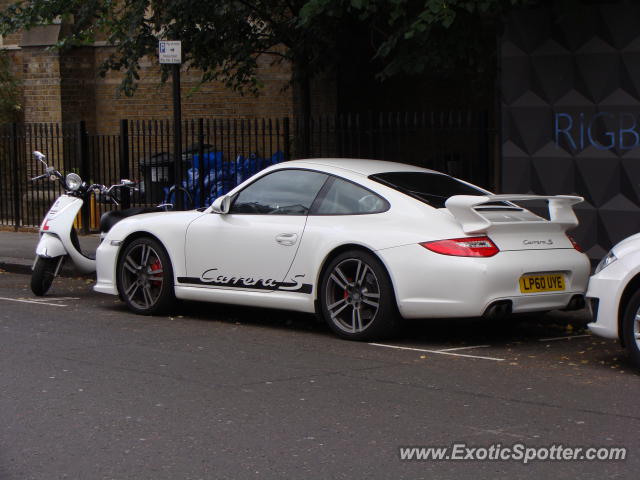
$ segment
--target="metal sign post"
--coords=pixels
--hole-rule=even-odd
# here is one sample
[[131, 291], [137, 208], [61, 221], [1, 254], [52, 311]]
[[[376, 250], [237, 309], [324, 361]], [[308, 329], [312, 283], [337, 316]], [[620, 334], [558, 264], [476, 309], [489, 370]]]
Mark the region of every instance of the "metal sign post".
[[182, 60], [181, 49], [181, 41], [159, 41], [159, 60], [160, 64], [172, 64], [173, 101], [174, 133], [174, 196], [175, 210], [184, 210], [184, 205], [183, 196], [180, 189], [182, 182], [182, 140], [181, 119], [182, 119], [181, 110], [180, 73]]

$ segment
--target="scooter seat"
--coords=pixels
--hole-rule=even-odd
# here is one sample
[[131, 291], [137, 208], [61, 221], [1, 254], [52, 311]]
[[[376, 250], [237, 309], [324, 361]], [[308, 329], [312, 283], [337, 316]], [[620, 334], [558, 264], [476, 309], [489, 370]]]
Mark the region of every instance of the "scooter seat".
[[108, 211], [103, 214], [100, 219], [100, 231], [104, 233], [108, 232], [114, 225], [125, 218], [145, 213], [151, 213], [163, 211], [162, 207], [134, 207], [129, 209]]

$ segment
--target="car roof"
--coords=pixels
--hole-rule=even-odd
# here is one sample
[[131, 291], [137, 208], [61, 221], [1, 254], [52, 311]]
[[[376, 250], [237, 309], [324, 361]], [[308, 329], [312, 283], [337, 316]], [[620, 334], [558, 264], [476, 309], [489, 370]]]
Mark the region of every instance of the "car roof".
[[366, 176], [388, 172], [417, 172], [441, 174], [441, 172], [411, 165], [395, 162], [379, 160], [367, 159], [337, 158], [315, 158], [311, 159], [294, 160], [278, 164], [283, 167], [296, 167], [305, 168], [322, 167], [323, 170], [336, 173], [340, 170], [345, 170]]

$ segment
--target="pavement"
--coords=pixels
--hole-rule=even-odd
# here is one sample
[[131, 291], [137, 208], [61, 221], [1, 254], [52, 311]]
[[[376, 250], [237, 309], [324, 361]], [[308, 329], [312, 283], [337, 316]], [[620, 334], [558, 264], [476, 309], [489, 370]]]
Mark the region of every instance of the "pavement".
[[[142, 316], [131, 313], [117, 297], [93, 292], [91, 278], [57, 278], [46, 297], [34, 297], [29, 289], [29, 276], [0, 272], [0, 480], [134, 480], [381, 479], [407, 480], [558, 479], [637, 479], [640, 468], [640, 414], [637, 408], [640, 376], [616, 342], [578, 332], [571, 319], [545, 315], [497, 322], [478, 319], [447, 319], [409, 322], [401, 336], [379, 343], [351, 342], [336, 338], [325, 324], [316, 322], [314, 316], [292, 312], [196, 302], [177, 303], [171, 316]], [[549, 448], [627, 448], [626, 460], [564, 461], [549, 458]], [[453, 451], [454, 445], [465, 446], [463, 461], [429, 459], [401, 461], [403, 447], [443, 447]], [[537, 461], [500, 461], [487, 458], [488, 448], [514, 449], [518, 446], [541, 451]], [[465, 456], [473, 449], [478, 460]]]
[[[8, 272], [15, 273], [30, 274], [34, 260], [36, 247], [39, 240], [39, 233], [35, 232], [0, 231], [0, 269]], [[90, 255], [94, 255], [99, 243], [99, 235], [95, 235], [79, 236], [82, 251]], [[67, 262], [61, 273], [62, 276], [73, 276], [77, 275], [70, 263], [71, 262]]]
[[[173, 316], [145, 317], [131, 314], [115, 296], [94, 293], [91, 278], [57, 278], [47, 297], [34, 298], [29, 289], [29, 275], [39, 233], [0, 231], [0, 270], [0, 297], [0, 365], [0, 445], [0, 480], [68, 478], [204, 479], [315, 478], [479, 479], [484, 478], [637, 478], [632, 473], [640, 468], [637, 403], [640, 376], [616, 341], [593, 337], [585, 330], [588, 312], [554, 312], [500, 321], [461, 319], [410, 323], [392, 343], [347, 342], [336, 338], [312, 316], [281, 311], [193, 302], [183, 303]], [[627, 461], [536, 461], [527, 465], [514, 461], [400, 461], [400, 447], [451, 447], [460, 443], [475, 449], [553, 446], [576, 447], [623, 447], [629, 451]], [[95, 252], [99, 235], [79, 237], [85, 253]]]

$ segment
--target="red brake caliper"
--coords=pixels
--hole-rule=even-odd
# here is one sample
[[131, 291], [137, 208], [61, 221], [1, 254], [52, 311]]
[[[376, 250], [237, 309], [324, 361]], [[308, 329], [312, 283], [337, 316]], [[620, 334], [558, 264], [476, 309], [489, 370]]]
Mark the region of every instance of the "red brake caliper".
[[[343, 299], [347, 299], [349, 295], [347, 289], [344, 289], [343, 295]], [[348, 282], [352, 282], [352, 278], [347, 277]]]
[[[157, 260], [152, 264], [150, 268], [152, 272], [162, 270], [162, 265], [159, 259], [155, 259]], [[150, 283], [155, 286], [158, 286], [162, 284], [162, 280], [151, 280]]]

